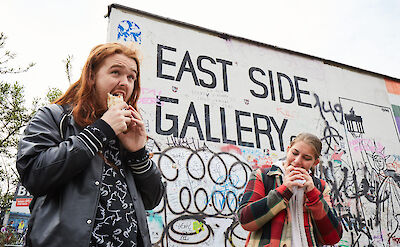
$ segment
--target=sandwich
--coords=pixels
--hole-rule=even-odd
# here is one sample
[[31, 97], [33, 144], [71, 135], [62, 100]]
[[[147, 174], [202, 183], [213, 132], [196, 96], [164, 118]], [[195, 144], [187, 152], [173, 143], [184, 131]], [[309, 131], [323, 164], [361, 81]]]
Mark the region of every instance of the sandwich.
[[124, 101], [123, 99], [123, 95], [121, 94], [113, 95], [109, 93], [108, 92], [107, 99], [107, 107], [109, 108], [119, 103]]

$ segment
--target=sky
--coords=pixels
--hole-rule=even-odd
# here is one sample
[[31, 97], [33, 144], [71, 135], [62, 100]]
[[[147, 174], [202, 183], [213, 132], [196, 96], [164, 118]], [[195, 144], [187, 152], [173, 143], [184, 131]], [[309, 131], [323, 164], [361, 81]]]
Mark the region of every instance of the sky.
[[24, 85], [28, 101], [34, 97], [44, 97], [48, 88], [57, 87], [64, 91], [69, 86], [63, 62], [68, 55], [72, 55], [72, 82], [77, 80], [89, 52], [95, 45], [106, 42], [108, 18], [104, 18], [109, 4], [116, 3], [171, 19], [290, 50], [322, 58], [396, 78], [400, 78], [400, 0], [337, 0], [333, 1], [311, 0], [249, 0], [245, 1], [231, 0], [204, 0], [200, 1], [168, 0], [141, 0], [134, 1], [110, 0], [0, 0], [0, 31], [8, 36], [6, 48], [16, 53], [15, 65], [25, 65], [35, 61], [35, 66], [25, 73], [0, 78], [0, 80], [17, 81]]

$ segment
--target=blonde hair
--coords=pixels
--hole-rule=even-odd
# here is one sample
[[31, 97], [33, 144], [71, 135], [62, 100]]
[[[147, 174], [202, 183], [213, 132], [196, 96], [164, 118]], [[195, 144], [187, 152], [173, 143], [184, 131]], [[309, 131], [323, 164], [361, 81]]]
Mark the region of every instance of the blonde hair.
[[315, 159], [318, 159], [320, 157], [322, 148], [322, 144], [319, 138], [316, 136], [310, 133], [300, 133], [291, 141], [290, 146], [292, 146], [296, 143], [300, 141], [302, 141], [306, 143], [312, 147], [314, 151], [314, 155]]

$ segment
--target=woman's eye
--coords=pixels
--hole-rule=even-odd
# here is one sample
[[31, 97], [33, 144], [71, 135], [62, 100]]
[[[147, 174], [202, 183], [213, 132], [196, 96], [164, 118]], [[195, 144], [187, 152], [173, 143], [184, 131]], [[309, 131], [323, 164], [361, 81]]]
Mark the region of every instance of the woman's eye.
[[118, 75], [119, 73], [119, 71], [113, 71], [110, 73]]

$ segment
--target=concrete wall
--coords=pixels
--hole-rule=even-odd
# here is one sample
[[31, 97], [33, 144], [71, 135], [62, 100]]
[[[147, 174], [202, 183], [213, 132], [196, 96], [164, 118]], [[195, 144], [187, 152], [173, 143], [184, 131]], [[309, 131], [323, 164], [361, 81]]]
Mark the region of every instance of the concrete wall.
[[136, 45], [142, 53], [142, 92], [139, 104], [150, 136], [148, 147], [154, 154], [153, 158], [161, 170], [167, 189], [166, 196], [158, 207], [149, 212], [148, 221], [150, 226], [152, 241], [157, 246], [243, 246], [248, 233], [239, 226], [235, 212], [251, 171], [259, 167], [268, 166], [278, 159], [284, 157], [290, 138], [301, 132], [311, 132], [319, 136], [323, 143], [322, 164], [318, 166], [317, 175], [325, 179], [332, 188], [332, 201], [342, 220], [345, 232], [337, 246], [398, 246], [400, 238], [400, 195], [399, 182], [400, 160], [400, 144], [398, 120], [400, 101], [400, 84], [398, 80], [325, 60], [222, 34], [118, 6], [110, 10], [108, 40]]

